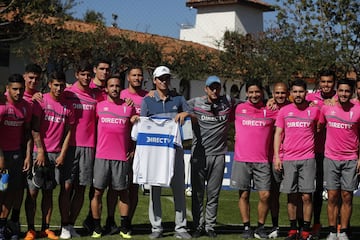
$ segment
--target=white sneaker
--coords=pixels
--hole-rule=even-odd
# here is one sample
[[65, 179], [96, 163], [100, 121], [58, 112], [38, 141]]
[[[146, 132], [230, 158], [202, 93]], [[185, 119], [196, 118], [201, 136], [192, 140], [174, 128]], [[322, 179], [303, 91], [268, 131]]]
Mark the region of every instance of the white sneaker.
[[69, 226], [64, 226], [61, 228], [61, 232], [60, 237], [62, 239], [69, 239], [71, 238], [71, 234], [69, 228]]
[[75, 230], [73, 225], [69, 225], [69, 230], [72, 238], [73, 237], [80, 237], [82, 236], [75, 231], [77, 230]]
[[279, 237], [279, 227], [273, 227], [270, 231], [269, 235], [268, 236], [269, 239], [274, 239]]
[[349, 239], [346, 233], [344, 231], [343, 233], [339, 233], [338, 236], [338, 240], [349, 240]]
[[330, 232], [326, 239], [327, 240], [337, 240], [338, 238], [337, 237], [337, 233], [332, 233]]

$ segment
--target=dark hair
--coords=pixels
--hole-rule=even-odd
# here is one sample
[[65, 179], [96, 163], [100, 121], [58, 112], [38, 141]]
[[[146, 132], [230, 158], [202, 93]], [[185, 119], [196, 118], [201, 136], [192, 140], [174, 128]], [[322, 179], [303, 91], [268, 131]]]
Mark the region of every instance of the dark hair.
[[293, 86], [297, 86], [302, 87], [306, 90], [307, 90], [307, 86], [306, 82], [302, 79], [296, 78], [298, 79], [293, 80], [290, 85], [291, 90], [293, 87]]
[[13, 83], [21, 83], [23, 86], [25, 83], [25, 81], [22, 75], [20, 74], [13, 74], [9, 76], [8, 80], [8, 84]]
[[98, 67], [100, 63], [105, 63], [111, 65], [111, 61], [109, 59], [103, 58], [99, 58], [97, 59], [96, 59], [93, 65], [93, 67]]
[[247, 81], [245, 88], [246, 92], [248, 91], [249, 87], [253, 86], [257, 86], [260, 90], [263, 90], [263, 87], [261, 81], [254, 79], [249, 79], [251, 80]]
[[25, 73], [35, 73], [40, 75], [42, 72], [42, 70], [40, 66], [36, 64], [31, 63], [31, 64], [26, 65], [25, 69]]
[[143, 70], [141, 66], [139, 65], [132, 65], [128, 67], [127, 72], [129, 74], [131, 70], [136, 69], [140, 69], [142, 73], [143, 71]]
[[65, 82], [66, 84], [66, 80], [65, 73], [62, 71], [54, 71], [50, 73], [49, 76], [49, 82], [53, 82], [53, 80], [56, 80], [60, 82]]
[[87, 71], [92, 72], [93, 67], [88, 61], [84, 60], [85, 61], [80, 61], [76, 66], [76, 70], [75, 68], [76, 72], [78, 72]]
[[332, 76], [334, 81], [336, 80], [336, 76], [335, 71], [327, 69], [323, 69], [321, 70], [320, 70], [318, 74], [318, 78], [320, 79], [320, 77], [325, 76]]
[[352, 79], [346, 78], [342, 78], [344, 79], [339, 79], [337, 82], [337, 88], [339, 88], [339, 85], [344, 84], [350, 86], [352, 92], [353, 92], [355, 87], [354, 84], [355, 86], [355, 81]]
[[107, 87], [108, 81], [113, 78], [116, 78], [120, 80], [120, 86], [123, 86], [123, 79], [122, 79], [120, 74], [119, 73], [115, 73], [106, 78], [105, 83], [105, 87]]

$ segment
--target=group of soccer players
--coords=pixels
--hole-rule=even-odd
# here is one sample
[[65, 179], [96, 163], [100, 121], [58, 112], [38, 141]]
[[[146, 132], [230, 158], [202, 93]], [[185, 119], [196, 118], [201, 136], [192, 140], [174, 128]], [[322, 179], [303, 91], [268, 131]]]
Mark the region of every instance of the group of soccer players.
[[[42, 94], [38, 90], [42, 69], [36, 64], [27, 64], [24, 75], [14, 74], [8, 78], [5, 95], [0, 107], [0, 128], [2, 136], [0, 143], [0, 169], [7, 171], [10, 177], [7, 190], [0, 193], [2, 206], [0, 221], [0, 239], [8, 239], [7, 228], [11, 229], [11, 239], [18, 239], [20, 231], [19, 217], [25, 188], [27, 189], [25, 208], [28, 228], [25, 239], [30, 240], [40, 237], [46, 237], [50, 239], [59, 239], [49, 228], [53, 206], [53, 189], [60, 184], [59, 205], [61, 220], [61, 231], [60, 238], [67, 239], [81, 236], [74, 230], [74, 224], [79, 214], [84, 201], [85, 186], [91, 186], [90, 197], [89, 215], [83, 224], [90, 229], [93, 238], [99, 238], [103, 232], [100, 221], [103, 191], [109, 186], [107, 199], [108, 213], [105, 230], [119, 232], [122, 238], [131, 238], [131, 221], [137, 202], [137, 186], [131, 186], [129, 179], [131, 166], [129, 162], [133, 149], [130, 139], [131, 126], [139, 112], [141, 100], [148, 93], [142, 90], [143, 71], [139, 66], [129, 69], [127, 77], [130, 87], [121, 92], [122, 82], [120, 75], [110, 75], [110, 62], [104, 58], [91, 65], [85, 61], [78, 64], [75, 73], [76, 82], [71, 86], [66, 87], [65, 73], [57, 71], [53, 72], [48, 76], [48, 93]], [[41, 231], [35, 232], [36, 201], [39, 190], [43, 191], [41, 204], [42, 220]], [[121, 228], [115, 226], [114, 214], [118, 199], [121, 218]], [[7, 219], [12, 210], [11, 219]]]
[[[352, 209], [352, 203], [353, 191], [357, 189], [360, 165], [359, 150], [359, 121], [360, 107], [359, 103], [360, 91], [360, 82], [353, 79], [338, 79], [335, 91], [335, 73], [327, 70], [319, 73], [319, 90], [308, 94], [306, 82], [300, 78], [291, 82], [290, 92], [284, 83], [275, 83], [273, 93], [274, 99], [267, 107], [263, 103], [263, 90], [260, 82], [255, 81], [246, 82], [247, 102], [237, 105], [235, 115], [235, 152], [230, 185], [239, 190], [239, 207], [244, 226], [243, 238], [250, 238], [254, 237], [259, 239], [274, 238], [278, 237], [278, 216], [279, 206], [278, 202], [279, 192], [287, 193], [288, 201], [287, 207], [290, 227], [286, 240], [299, 239], [319, 239], [323, 186], [327, 189], [329, 198], [327, 210], [329, 229], [328, 240], [343, 239], [349, 239], [349, 226]], [[250, 209], [249, 205], [250, 179], [259, 193], [258, 214], [258, 227], [253, 231], [250, 226]], [[264, 229], [265, 218], [270, 207], [272, 218], [273, 228], [269, 234]], [[352, 98], [356, 88], [357, 98]], [[314, 215], [314, 225], [310, 223]]]
[[[24, 75], [14, 74], [9, 77], [4, 98], [0, 105], [0, 129], [3, 136], [0, 140], [0, 170], [7, 170], [10, 176], [7, 190], [0, 193], [2, 208], [0, 216], [0, 240], [8, 238], [6, 229], [10, 228], [11, 239], [18, 239], [20, 231], [19, 217], [25, 188], [27, 190], [25, 206], [28, 229], [24, 240], [32, 240], [38, 237], [59, 238], [49, 229], [53, 205], [53, 190], [56, 185], [60, 185], [59, 204], [61, 219], [61, 239], [81, 236], [73, 228], [83, 204], [86, 185], [91, 187], [89, 193], [90, 203], [88, 215], [83, 224], [93, 238], [99, 238], [105, 233], [113, 234], [118, 232], [122, 238], [131, 238], [131, 225], [138, 199], [138, 185], [132, 183], [132, 161], [136, 145], [130, 141], [131, 126], [142, 116], [171, 112], [176, 121], [183, 122], [185, 117], [192, 116], [194, 132], [191, 163], [192, 199], [192, 211], [194, 222], [194, 238], [204, 235], [213, 238], [217, 236], [214, 229], [223, 174], [229, 122], [235, 120], [235, 152], [230, 185], [239, 191], [239, 208], [244, 226], [243, 238], [277, 238], [279, 233], [279, 192], [288, 194], [288, 211], [290, 230], [286, 239], [312, 239], [319, 238], [323, 183], [328, 191], [328, 202], [329, 240], [348, 239], [349, 225], [352, 209], [352, 193], [357, 187], [357, 176], [360, 166], [358, 150], [360, 111], [359, 99], [351, 99], [356, 88], [360, 100], [360, 82], [348, 79], [339, 79], [335, 90], [335, 73], [330, 71], [322, 71], [319, 75], [319, 90], [308, 95], [306, 83], [300, 79], [293, 80], [290, 87], [281, 82], [274, 85], [273, 100], [265, 106], [263, 96], [264, 90], [260, 81], [251, 80], [246, 83], [247, 102], [237, 104], [229, 97], [221, 95], [221, 80], [215, 76], [210, 76], [205, 83], [205, 96], [192, 99], [186, 102], [183, 97], [169, 91], [170, 71], [165, 65], [155, 69], [153, 83], [157, 89], [144, 99], [148, 93], [142, 89], [143, 73], [141, 67], [130, 67], [127, 72], [128, 88], [123, 90], [121, 75], [110, 75], [110, 62], [103, 58], [91, 65], [85, 61], [78, 64], [75, 71], [76, 83], [66, 88], [65, 73], [55, 71], [48, 76], [48, 93], [42, 94], [38, 90], [42, 69], [34, 64], [27, 64]], [[176, 232], [175, 238], [191, 238], [186, 229], [183, 169], [175, 166], [171, 186], [174, 192]], [[151, 186], [149, 216], [152, 227], [151, 239], [162, 237], [160, 193], [160, 187]], [[254, 231], [250, 225], [250, 208], [249, 201], [252, 182], [259, 193], [258, 214], [258, 225]], [[35, 232], [36, 201], [39, 190], [42, 190], [41, 210], [42, 214], [41, 232]], [[101, 227], [102, 196], [107, 188], [107, 216], [105, 228]], [[265, 231], [264, 225], [269, 209], [272, 217], [273, 228], [270, 233]], [[121, 214], [120, 227], [116, 226], [114, 216], [117, 203]], [[208, 198], [204, 207], [204, 192]], [[183, 161], [181, 156], [176, 162]], [[310, 223], [314, 215], [314, 224]]]

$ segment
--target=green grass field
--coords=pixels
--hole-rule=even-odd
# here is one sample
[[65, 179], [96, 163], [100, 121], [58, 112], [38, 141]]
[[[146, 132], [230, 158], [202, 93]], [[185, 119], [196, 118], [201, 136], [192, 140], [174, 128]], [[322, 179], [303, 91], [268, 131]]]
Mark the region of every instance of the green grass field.
[[[241, 239], [241, 234], [242, 228], [240, 215], [238, 207], [238, 195], [237, 191], [221, 191], [218, 215], [218, 225], [216, 229], [218, 235], [218, 239]], [[139, 192], [139, 203], [133, 221], [134, 228], [133, 239], [148, 239], [147, 235], [150, 233], [151, 229], [148, 218], [148, 197]], [[165, 239], [174, 239], [173, 234], [174, 222], [174, 207], [170, 189], [163, 189], [162, 198], [162, 202], [164, 233]], [[351, 223], [353, 230], [353, 239], [360, 239], [360, 197], [354, 197], [353, 213]], [[284, 194], [281, 194], [280, 216], [279, 223], [281, 227], [281, 240], [285, 237], [288, 225], [286, 205], [286, 198]], [[51, 228], [59, 233], [60, 217], [57, 201], [59, 187], [54, 192], [54, 209], [51, 224]], [[77, 229], [80, 234], [85, 234], [82, 228], [82, 222], [85, 218], [87, 214], [89, 204], [87, 198], [80, 215], [76, 223]], [[256, 214], [257, 204], [257, 193], [253, 192], [251, 196], [251, 218], [252, 226], [256, 226], [257, 212]], [[188, 226], [190, 229], [192, 225], [191, 210], [191, 198], [187, 197]], [[324, 202], [322, 214], [322, 222], [323, 226], [327, 226], [326, 206], [327, 202]], [[23, 233], [27, 230], [24, 209], [22, 209], [21, 217], [22, 229]], [[35, 224], [40, 225], [41, 221], [40, 205], [38, 205], [37, 213], [36, 217]], [[106, 200], [104, 197], [103, 202], [103, 224], [106, 219]], [[104, 236], [103, 239], [119, 239], [117, 234], [112, 236]], [[271, 227], [271, 217], [268, 215], [266, 226]], [[321, 238], [326, 238], [326, 229], [323, 229]], [[119, 215], [117, 210], [116, 215], [116, 221], [119, 225]], [[91, 239], [88, 235], [81, 238], [84, 239]], [[205, 236], [200, 239], [206, 239]], [[38, 201], [41, 197], [40, 193]]]

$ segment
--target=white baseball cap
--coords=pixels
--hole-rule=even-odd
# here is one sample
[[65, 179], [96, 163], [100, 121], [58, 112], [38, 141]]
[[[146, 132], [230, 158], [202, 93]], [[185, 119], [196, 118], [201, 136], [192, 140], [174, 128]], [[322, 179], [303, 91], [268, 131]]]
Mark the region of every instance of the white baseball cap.
[[157, 78], [164, 75], [171, 75], [170, 70], [168, 67], [164, 66], [159, 66], [154, 70], [153, 75], [154, 76], [152, 77]]

